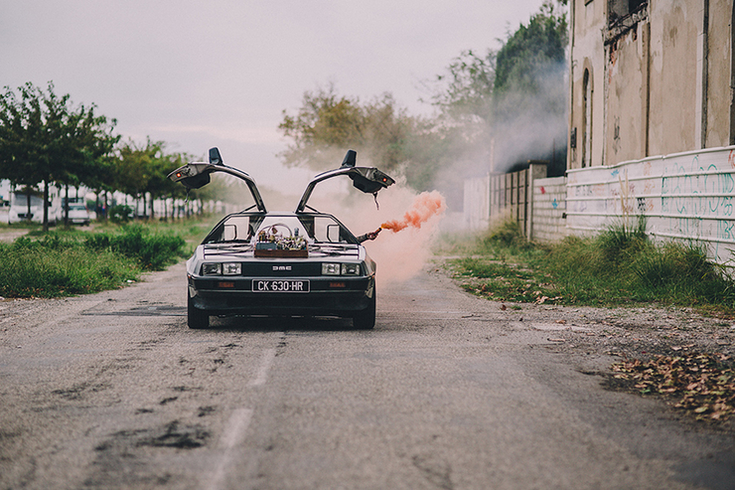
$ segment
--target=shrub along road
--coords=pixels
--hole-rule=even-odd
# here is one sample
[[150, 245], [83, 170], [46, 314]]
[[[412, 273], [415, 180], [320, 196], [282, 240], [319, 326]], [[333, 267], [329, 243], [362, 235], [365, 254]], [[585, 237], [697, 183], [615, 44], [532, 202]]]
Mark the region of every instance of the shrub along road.
[[[408, 282], [379, 290], [377, 326], [372, 331], [357, 331], [345, 320], [213, 319], [213, 329], [195, 332], [186, 328], [183, 263], [127, 288], [72, 299], [0, 301], [0, 488], [279, 488], [580, 488], [733, 488], [735, 484], [735, 442], [731, 425], [695, 421], [661, 400], [603, 388], [619, 355], [662, 345], [661, 326], [707, 322], [683, 311], [643, 309], [633, 311], [522, 305], [520, 310], [466, 294], [437, 269], [427, 272]], [[638, 321], [654, 333], [642, 339], [629, 327]], [[684, 338], [675, 341], [682, 346], [692, 343]]]

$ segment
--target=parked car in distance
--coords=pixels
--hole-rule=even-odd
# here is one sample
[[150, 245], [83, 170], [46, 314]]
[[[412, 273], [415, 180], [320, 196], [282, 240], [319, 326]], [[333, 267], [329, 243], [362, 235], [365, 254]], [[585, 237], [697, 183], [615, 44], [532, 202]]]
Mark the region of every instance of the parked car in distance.
[[376, 168], [355, 167], [356, 152], [349, 150], [340, 168], [317, 175], [308, 185], [294, 213], [268, 212], [254, 180], [246, 173], [224, 164], [217, 148], [211, 148], [208, 162], [194, 162], [183, 166], [169, 174], [169, 178], [190, 188], [200, 188], [208, 183], [212, 172], [224, 172], [242, 179], [249, 189], [255, 204], [244, 211], [228, 215], [217, 224], [197, 248], [187, 263], [187, 300], [188, 324], [190, 328], [208, 328], [211, 315], [333, 316], [351, 318], [356, 328], [372, 329], [376, 320], [376, 265], [356, 236], [334, 216], [313, 209], [306, 204], [316, 184], [324, 180], [343, 175], [352, 179], [354, 186], [363, 192], [374, 194], [394, 183], [393, 179]]
[[[83, 202], [70, 202], [68, 206], [69, 206], [68, 215], [68, 220], [69, 224], [77, 224], [86, 226], [90, 224], [90, 213]], [[62, 210], [62, 214], [66, 211]]]
[[[29, 215], [28, 196], [22, 193], [12, 193], [10, 200], [10, 207], [8, 213], [8, 224], [12, 224], [30, 221], [37, 223], [42, 223], [44, 211], [43, 204], [43, 198], [31, 193], [30, 212]], [[60, 217], [60, 207], [58, 201], [52, 198], [49, 203], [48, 212], [48, 221], [49, 225], [54, 225]]]

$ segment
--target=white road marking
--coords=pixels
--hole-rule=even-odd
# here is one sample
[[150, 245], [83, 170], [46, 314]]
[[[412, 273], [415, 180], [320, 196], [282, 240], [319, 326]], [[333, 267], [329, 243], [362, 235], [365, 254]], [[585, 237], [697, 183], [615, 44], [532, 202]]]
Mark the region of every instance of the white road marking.
[[220, 438], [219, 445], [224, 452], [214, 473], [211, 479], [205, 487], [208, 490], [216, 490], [220, 488], [227, 469], [232, 459], [233, 455], [232, 449], [243, 442], [245, 434], [248, 428], [252, 418], [253, 410], [249, 409], [241, 408], [233, 411], [228, 421]]
[[[203, 487], [207, 490], [217, 490], [222, 487], [226, 475], [227, 469], [236, 453], [233, 449], [242, 443], [252, 418], [253, 413], [252, 409], [241, 408], [233, 411], [220, 437], [219, 444], [219, 448], [223, 453], [211, 478]], [[265, 349], [262, 356], [258, 369], [253, 379], [249, 380], [248, 387], [255, 387], [264, 385], [267, 379], [268, 372], [276, 356], [276, 349]]]
[[265, 384], [267, 377], [268, 371], [271, 366], [276, 355], [276, 349], [266, 349], [263, 354], [260, 365], [257, 372], [255, 377], [247, 385], [251, 387], [260, 386]]

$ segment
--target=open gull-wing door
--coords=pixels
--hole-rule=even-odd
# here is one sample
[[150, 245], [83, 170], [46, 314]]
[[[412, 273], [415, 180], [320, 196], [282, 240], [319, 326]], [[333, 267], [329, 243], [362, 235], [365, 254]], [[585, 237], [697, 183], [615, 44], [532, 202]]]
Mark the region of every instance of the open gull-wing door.
[[343, 161], [341, 166], [337, 169], [329, 171], [319, 174], [313, 178], [307, 186], [296, 210], [297, 213], [303, 212], [316, 184], [320, 182], [336, 176], [345, 175], [349, 177], [353, 182], [353, 186], [365, 193], [370, 193], [376, 195], [381, 189], [386, 188], [394, 183], [394, 179], [378, 169], [374, 167], [356, 167], [356, 151], [352, 150], [348, 150]]
[[198, 189], [206, 185], [210, 182], [210, 175], [214, 172], [223, 172], [232, 175], [241, 179], [246, 183], [251, 193], [258, 211], [267, 212], [256, 184], [254, 180], [246, 173], [238, 169], [224, 165], [218, 148], [214, 147], [209, 150], [209, 163], [203, 162], [192, 162], [178, 168], [169, 174], [168, 178], [175, 182], [179, 182], [189, 189]]

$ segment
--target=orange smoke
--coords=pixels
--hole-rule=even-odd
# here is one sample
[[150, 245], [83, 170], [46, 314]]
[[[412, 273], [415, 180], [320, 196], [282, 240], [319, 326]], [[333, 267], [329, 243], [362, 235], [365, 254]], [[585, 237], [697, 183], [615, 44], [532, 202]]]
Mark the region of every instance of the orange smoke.
[[416, 196], [410, 210], [405, 213], [403, 219], [399, 220], [391, 220], [386, 222], [381, 225], [381, 229], [388, 229], [397, 232], [402, 230], [410, 226], [416, 228], [421, 228], [422, 224], [432, 217], [441, 213], [445, 210], [446, 206], [444, 198], [437, 190], [430, 192], [424, 192]]

